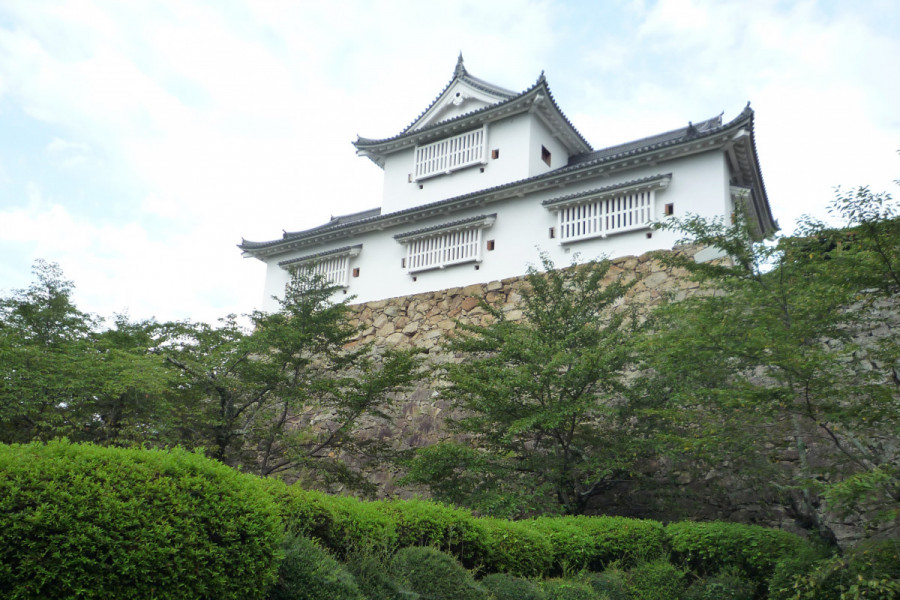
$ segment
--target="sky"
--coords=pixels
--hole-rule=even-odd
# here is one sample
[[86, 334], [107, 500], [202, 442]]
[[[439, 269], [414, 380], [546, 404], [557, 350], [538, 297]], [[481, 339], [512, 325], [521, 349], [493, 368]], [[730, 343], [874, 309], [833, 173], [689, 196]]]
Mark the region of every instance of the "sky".
[[900, 193], [894, 181], [900, 176], [900, 4], [894, 0], [821, 1], [637, 0], [579, 1], [483, 0], [457, 2], [253, 0], [1, 0], [0, 5], [0, 297], [29, 285], [37, 258], [58, 263], [74, 285], [78, 308], [107, 317], [125, 313], [132, 319], [213, 321], [230, 313], [243, 314], [261, 306], [265, 266], [236, 248], [242, 238], [260, 242], [324, 223], [331, 217], [376, 207], [381, 203], [382, 171], [350, 145], [357, 135], [381, 139], [398, 133], [428, 106], [451, 78], [460, 51], [470, 74], [512, 90], [525, 90], [544, 72], [557, 102], [582, 135], [597, 149], [680, 127], [722, 113], [728, 121], [751, 102], [760, 164], [773, 213], [787, 233], [803, 213], [823, 218], [836, 186]]

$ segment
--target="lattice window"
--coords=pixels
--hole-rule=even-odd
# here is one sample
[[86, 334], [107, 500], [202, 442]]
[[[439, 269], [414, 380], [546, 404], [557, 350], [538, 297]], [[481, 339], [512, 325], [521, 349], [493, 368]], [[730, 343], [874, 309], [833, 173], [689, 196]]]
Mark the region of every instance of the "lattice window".
[[589, 201], [560, 208], [558, 212], [558, 224], [561, 242], [571, 241], [645, 228], [652, 221], [652, 210], [655, 194], [654, 190], [640, 190], [609, 198]]
[[413, 180], [419, 180], [438, 175], [447, 173], [473, 165], [486, 163], [486, 127], [437, 141], [433, 143], [417, 147], [415, 151], [415, 164]]
[[411, 241], [407, 245], [407, 269], [409, 273], [425, 270], [445, 267], [450, 265], [481, 260], [481, 253], [482, 229], [480, 227], [460, 230], [431, 236]]
[[301, 273], [305, 275], [320, 276], [330, 285], [346, 288], [349, 284], [351, 258], [358, 256], [361, 250], [361, 245], [350, 247], [346, 247], [314, 255], [310, 255], [279, 262], [280, 266], [294, 273]]
[[458, 264], [481, 261], [483, 252], [483, 230], [492, 226], [496, 218], [495, 214], [474, 217], [448, 224], [395, 236], [400, 243], [406, 246], [406, 257], [402, 263], [409, 273], [445, 267]]
[[341, 287], [347, 287], [349, 284], [349, 256], [345, 255], [336, 257], [317, 260], [298, 266], [297, 269], [302, 270], [305, 274], [314, 276], [317, 275], [322, 276], [328, 284]]

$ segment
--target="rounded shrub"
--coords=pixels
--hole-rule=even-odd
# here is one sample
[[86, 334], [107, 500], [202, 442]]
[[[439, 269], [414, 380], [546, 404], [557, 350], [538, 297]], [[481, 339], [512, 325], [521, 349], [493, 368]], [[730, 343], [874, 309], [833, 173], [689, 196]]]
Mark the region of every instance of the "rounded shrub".
[[685, 596], [685, 600], [753, 600], [756, 589], [755, 584], [744, 577], [735, 569], [731, 568], [723, 571], [718, 574], [700, 579], [691, 584]]
[[629, 600], [629, 595], [626, 574], [618, 565], [612, 565], [600, 573], [592, 572], [586, 572], [581, 575], [581, 580], [590, 585], [600, 596], [609, 600]]
[[685, 572], [663, 558], [658, 558], [651, 561], [641, 561], [628, 572], [628, 589], [633, 600], [680, 600], [684, 593], [686, 585], [685, 578]]
[[569, 579], [547, 579], [540, 584], [544, 592], [546, 600], [600, 600], [602, 597], [597, 594], [590, 585], [586, 583]]
[[360, 590], [366, 598], [373, 600], [413, 600], [418, 596], [403, 586], [392, 576], [389, 567], [390, 559], [379, 553], [368, 551], [355, 551], [348, 558], [345, 566], [353, 575]]
[[701, 575], [713, 574], [727, 567], [735, 567], [741, 570], [753, 581], [763, 585], [768, 581], [778, 560], [785, 556], [795, 555], [809, 544], [801, 538], [788, 532], [751, 525], [723, 522], [679, 522], [668, 525], [665, 530], [670, 545], [673, 561], [684, 563], [693, 571]]
[[480, 581], [481, 585], [489, 591], [492, 595], [493, 600], [546, 600], [546, 596], [539, 586], [532, 582], [526, 579], [503, 573], [494, 573], [486, 576]]
[[431, 600], [484, 600], [488, 595], [487, 591], [475, 581], [470, 572], [450, 555], [430, 547], [408, 547], [397, 551], [391, 563], [391, 572], [396, 579], [411, 591]]
[[176, 449], [170, 451], [110, 448], [56, 441], [45, 444], [0, 445], [0, 590], [5, 599], [81, 598], [232, 599], [262, 598], [275, 577], [280, 559], [283, 528], [272, 500], [259, 480], [199, 455]]
[[366, 600], [359, 588], [352, 574], [310, 539], [292, 534], [285, 540], [284, 559], [279, 568], [278, 579], [269, 594], [269, 600]]

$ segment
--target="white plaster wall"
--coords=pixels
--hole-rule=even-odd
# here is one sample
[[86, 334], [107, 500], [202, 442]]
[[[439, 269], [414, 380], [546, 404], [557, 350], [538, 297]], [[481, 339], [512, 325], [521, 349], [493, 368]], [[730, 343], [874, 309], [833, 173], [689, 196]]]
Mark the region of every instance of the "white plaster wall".
[[[532, 114], [523, 113], [488, 124], [487, 164], [473, 166], [445, 175], [441, 175], [410, 183], [409, 178], [414, 166], [414, 148], [395, 153], [387, 157], [384, 165], [383, 213], [394, 212], [508, 183], [550, 170], [540, 159], [540, 142], [536, 141], [534, 131], [536, 127], [541, 127], [545, 133], [541, 139], [547, 139], [545, 145], [555, 143], [547, 131]], [[560, 144], [556, 144], [552, 150], [555, 168], [564, 164], [556, 155], [563, 156]], [[491, 159], [491, 152], [494, 148], [500, 151], [498, 160]], [[531, 168], [535, 153], [540, 167]]]
[[[539, 118], [532, 118], [531, 123], [530, 139], [528, 146], [528, 162], [529, 176], [535, 176], [565, 166], [568, 162], [569, 155], [565, 148], [552, 134], [547, 126]], [[541, 146], [546, 147], [551, 153], [551, 162], [549, 166], [542, 160]]]
[[[352, 260], [351, 266], [360, 268], [360, 277], [351, 279], [349, 293], [356, 296], [355, 301], [362, 302], [502, 279], [523, 274], [529, 264], [539, 264], [539, 251], [546, 251], [556, 266], [568, 265], [577, 253], [581, 262], [599, 258], [641, 254], [650, 250], [670, 249], [681, 237], [675, 232], [653, 231], [650, 240], [647, 236], [648, 229], [565, 244], [549, 237], [549, 228], [556, 226], [556, 215], [540, 204], [546, 199], [629, 181], [637, 178], [672, 172], [672, 179], [667, 189], [656, 192], [655, 220], [663, 220], [663, 205], [673, 202], [676, 216], [682, 217], [689, 212], [706, 217], [730, 214], [730, 195], [727, 170], [723, 153], [715, 151], [625, 171], [604, 178], [517, 198], [497, 202], [445, 216], [336, 242], [279, 256], [271, 260], [267, 277], [265, 310], [274, 310], [278, 305], [268, 297], [282, 293], [287, 273], [276, 265], [278, 261], [353, 244], [364, 244], [360, 255]], [[467, 217], [497, 213], [496, 223], [483, 232], [483, 241], [495, 240], [495, 251], [483, 251], [484, 259], [477, 270], [472, 263], [417, 273], [415, 281], [401, 266], [401, 259], [405, 257], [405, 247], [394, 240], [393, 235]]]

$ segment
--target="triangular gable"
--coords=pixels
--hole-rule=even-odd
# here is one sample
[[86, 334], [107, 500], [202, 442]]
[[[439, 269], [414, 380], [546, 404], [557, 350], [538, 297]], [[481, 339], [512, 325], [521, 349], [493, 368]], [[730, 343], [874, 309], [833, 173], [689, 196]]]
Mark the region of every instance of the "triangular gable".
[[415, 131], [500, 102], [515, 97], [516, 93], [472, 76], [466, 71], [461, 52], [453, 76], [450, 82], [425, 111], [402, 132]]

